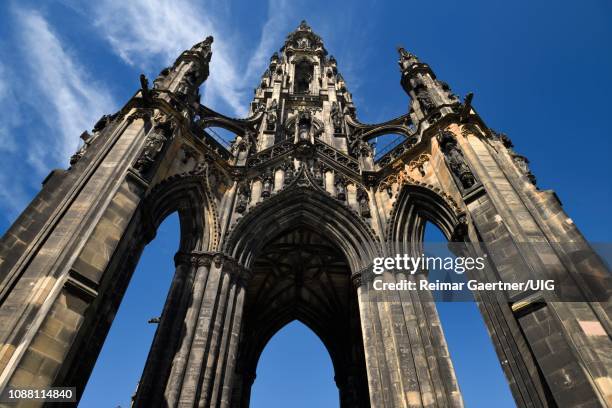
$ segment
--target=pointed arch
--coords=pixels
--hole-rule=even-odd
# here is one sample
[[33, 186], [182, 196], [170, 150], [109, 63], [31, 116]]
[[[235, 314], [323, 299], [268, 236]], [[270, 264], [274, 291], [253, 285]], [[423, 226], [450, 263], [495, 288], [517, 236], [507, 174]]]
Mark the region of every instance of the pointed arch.
[[408, 253], [409, 250], [416, 251], [421, 249], [417, 247], [422, 241], [426, 222], [429, 221], [438, 227], [449, 241], [453, 239], [454, 233], [461, 222], [462, 212], [446, 198], [425, 186], [410, 184], [404, 184], [400, 189], [392, 210], [390, 220], [387, 226], [386, 239], [392, 253]]
[[158, 227], [168, 215], [176, 211], [179, 216], [181, 234], [179, 251], [202, 251], [213, 250], [217, 247], [219, 239], [219, 225], [216, 205], [209, 188], [206, 175], [202, 174], [196, 174], [192, 172], [173, 176], [161, 182], [145, 197], [142, 208], [143, 220], [143, 229], [149, 232], [147, 236], [149, 242], [153, 238]]
[[295, 186], [284, 190], [277, 195], [257, 205], [239, 221], [229, 233], [223, 251], [248, 268], [265, 243], [287, 230], [300, 226], [308, 226], [322, 232], [339, 247], [346, 257], [352, 273], [355, 273], [369, 266], [380, 251], [380, 244], [371, 228], [354, 212], [327, 195], [311, 188]]

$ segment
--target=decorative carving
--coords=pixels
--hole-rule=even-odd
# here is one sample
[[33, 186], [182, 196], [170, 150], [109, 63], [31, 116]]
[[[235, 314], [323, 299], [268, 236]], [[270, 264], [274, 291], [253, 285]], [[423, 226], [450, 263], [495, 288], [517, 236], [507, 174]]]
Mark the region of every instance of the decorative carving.
[[266, 116], [266, 130], [269, 131], [274, 131], [276, 128], [278, 117], [277, 113], [278, 105], [276, 99], [273, 99], [270, 105], [266, 111], [267, 115]]
[[249, 201], [250, 195], [250, 190], [246, 182], [239, 183], [238, 189], [236, 209], [236, 213], [243, 213], [247, 209]]
[[467, 123], [461, 126], [461, 132], [462, 136], [467, 137], [472, 134], [474, 135], [478, 135], [482, 134], [482, 133], [476, 124], [472, 123]]
[[182, 79], [181, 79], [177, 88], [176, 93], [182, 101], [187, 101], [189, 96], [192, 96], [198, 92], [197, 72], [199, 69], [198, 63], [194, 63], [188, 71], [184, 75]]
[[440, 195], [456, 213], [460, 213], [460, 208], [456, 201], [450, 195], [439, 188], [427, 183], [415, 179], [405, 170], [403, 170], [398, 173], [389, 175], [379, 183], [378, 191], [386, 190], [389, 198], [393, 198], [393, 185], [398, 184], [398, 193], [401, 189], [401, 186], [406, 184], [425, 187]]
[[428, 115], [433, 109], [435, 105], [428, 89], [424, 85], [420, 84], [414, 90], [416, 97], [416, 99], [424, 115]]
[[312, 125], [312, 115], [309, 110], [305, 110], [298, 113], [298, 117], [296, 121], [297, 130], [298, 134], [298, 141], [306, 140], [310, 140], [310, 132]]
[[251, 147], [251, 143], [249, 135], [249, 131], [247, 131], [244, 136], [238, 134], [232, 143], [231, 142], [230, 150], [233, 156], [239, 161], [245, 159]]
[[293, 161], [291, 158], [290, 160], [284, 163], [282, 169], [283, 167], [284, 173], [284, 182], [286, 186], [288, 184], [294, 179], [295, 175], [295, 171]]
[[457, 145], [457, 143], [452, 133], [447, 131], [444, 131], [438, 135], [438, 139], [440, 147], [446, 158], [451, 171], [456, 175], [461, 184], [462, 188], [468, 189], [474, 185], [476, 181], [472, 172], [467, 165], [463, 156]]
[[71, 156], [70, 161], [69, 161], [71, 166], [75, 164], [82, 158], [91, 142], [93, 140], [93, 136], [91, 135], [86, 131], [85, 131], [80, 135], [80, 139], [84, 142], [82, 146], [79, 148], [75, 154]]
[[92, 130], [94, 136], [100, 133], [117, 117], [117, 113], [116, 113], [112, 115], [104, 115], [97, 121]]
[[343, 177], [336, 177], [335, 184], [336, 191], [336, 195], [337, 199], [342, 201], [346, 201], [347, 186], [347, 182], [345, 178]]
[[202, 160], [197, 163], [192, 172], [195, 175], [206, 175], [206, 174], [208, 170], [209, 164], [207, 160]]
[[274, 178], [272, 172], [269, 168], [264, 174], [262, 178], [262, 194], [261, 194], [263, 198], [268, 198], [271, 194], [273, 187]]
[[160, 89], [163, 83], [169, 75], [171, 71], [171, 67], [167, 67], [163, 69], [162, 69], [159, 74], [157, 78], [153, 81], [153, 88], [156, 89]]
[[146, 103], [150, 103], [151, 99], [148, 80], [144, 74], [140, 74], [139, 81], [140, 79], [141, 89], [141, 93], [142, 97], [145, 102]]
[[334, 130], [334, 133], [342, 133], [342, 115], [339, 108], [338, 103], [334, 101], [332, 104], [331, 109], [331, 117]]
[[468, 231], [467, 215], [465, 213], [461, 213], [458, 217], [457, 223], [454, 227], [454, 229], [451, 237], [451, 241], [456, 242], [460, 242], [464, 240], [467, 235]]
[[418, 58], [413, 54], [409, 52], [404, 48], [402, 47], [398, 47], [399, 59], [398, 63], [402, 71], [403, 72], [407, 70], [418, 61]]
[[171, 138], [173, 134], [174, 126], [173, 122], [163, 114], [158, 114], [155, 119], [156, 124], [146, 137], [143, 149], [140, 155], [133, 166], [142, 173], [147, 172], [151, 167], [164, 147], [167, 140]]
[[357, 148], [358, 155], [361, 157], [372, 157], [373, 155], [373, 149], [370, 143], [361, 140], [358, 145]]
[[187, 164], [190, 159], [195, 159], [199, 156], [198, 155], [195, 149], [189, 145], [188, 144], [185, 144], [181, 145], [182, 156], [181, 161], [182, 164]]
[[535, 186], [537, 182], [535, 175], [531, 171], [529, 167], [529, 160], [524, 156], [516, 153], [513, 148], [514, 147], [513, 143], [509, 137], [504, 133], [497, 133], [493, 132], [499, 139], [503, 145], [507, 150], [513, 161], [516, 166], [521, 173], [526, 176], [529, 181]]
[[141, 119], [146, 123], [150, 121], [151, 115], [151, 110], [149, 109], [138, 109], [135, 111], [127, 117], [127, 121], [130, 123], [136, 120]]
[[324, 185], [324, 167], [319, 164], [319, 162], [315, 162], [313, 165], [313, 172], [312, 170], [314, 181], [321, 187], [325, 186]]
[[424, 177], [426, 174], [427, 170], [427, 166], [430, 159], [430, 155], [426, 154], [421, 154], [419, 157], [411, 161], [408, 165], [409, 170], [413, 170], [416, 169], [419, 171], [420, 175]]
[[213, 262], [215, 267], [217, 268], [221, 268], [223, 264], [224, 258], [223, 254], [219, 253], [218, 253], [213, 256]]
[[521, 155], [515, 154], [513, 157], [513, 161], [521, 173], [525, 175], [530, 182], [535, 186], [537, 182], [535, 175], [531, 171], [529, 167], [529, 161], [526, 157]]
[[368, 194], [366, 190], [360, 187], [359, 187], [357, 191], [357, 201], [359, 205], [359, 210], [362, 217], [366, 218], [370, 218], [371, 216], [370, 208], [369, 203], [369, 198]]

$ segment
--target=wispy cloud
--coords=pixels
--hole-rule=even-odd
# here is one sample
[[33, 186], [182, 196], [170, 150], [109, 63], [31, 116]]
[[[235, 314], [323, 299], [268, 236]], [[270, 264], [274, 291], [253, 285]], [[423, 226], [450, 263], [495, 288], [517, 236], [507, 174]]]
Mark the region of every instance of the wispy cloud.
[[225, 15], [226, 9], [219, 9], [219, 4], [204, 4], [190, 0], [165, 0], [153, 3], [146, 0], [106, 0], [98, 2], [94, 7], [95, 27], [111, 45], [115, 53], [127, 63], [144, 70], [160, 69], [159, 64], [170, 64], [181, 52], [209, 35], [214, 35], [213, 56], [210, 68], [210, 75], [204, 87], [204, 103], [215, 107], [221, 101], [230, 107], [233, 115], [242, 116], [246, 114], [255, 75], [261, 74], [269, 57], [275, 48], [286, 23], [287, 3], [283, 0], [270, 0], [268, 4], [270, 11], [258, 44], [247, 65], [246, 71], [242, 71], [237, 64], [241, 59], [236, 57], [236, 30], [221, 27], [234, 27]]
[[209, 18], [209, 14], [204, 14], [199, 6], [188, 0], [166, 0], [154, 3], [146, 0], [107, 0], [98, 2], [94, 7], [95, 25], [101, 34], [111, 44], [113, 51], [129, 64], [145, 70], [160, 69], [159, 63], [170, 64], [181, 52], [209, 35], [214, 35], [214, 61], [211, 65], [211, 75], [206, 84], [206, 97], [213, 99], [220, 99], [227, 103], [236, 113], [243, 114], [245, 110], [242, 91], [238, 85], [239, 78], [229, 53], [229, 49], [225, 41]]
[[[114, 108], [115, 104], [109, 92], [100, 84], [94, 81], [53, 31], [43, 16], [32, 10], [19, 9], [15, 11], [19, 22], [21, 42], [28, 55], [26, 60], [30, 70], [30, 79], [36, 86], [36, 90], [46, 103], [39, 105], [44, 108], [39, 113], [52, 133], [46, 145], [40, 149], [33, 149], [30, 158], [33, 165], [46, 168], [52, 163], [65, 163], [77, 147], [79, 142], [78, 137], [84, 130], [91, 128], [96, 119]], [[34, 146], [41, 146], [39, 142]]]
[[7, 153], [15, 152], [17, 146], [14, 133], [12, 129], [20, 123], [21, 119], [17, 103], [17, 96], [14, 85], [10, 79], [15, 77], [4, 64], [0, 62], [0, 104], [1, 110], [0, 115], [0, 152]]
[[65, 167], [71, 154], [75, 151], [79, 143], [79, 136], [85, 129], [90, 129], [98, 117], [116, 108], [113, 99], [104, 86], [94, 81], [57, 35], [44, 17], [36, 11], [15, 6], [12, 11], [15, 22], [14, 43], [16, 48], [10, 58], [1, 58], [6, 61], [18, 61], [24, 69], [11, 69], [0, 65], [0, 134], [1, 150], [7, 150], [13, 154], [3, 154], [4, 158], [0, 163], [0, 208], [8, 219], [13, 219], [24, 207], [44, 176], [54, 167]]
[[253, 54], [250, 58], [247, 65], [245, 80], [250, 80], [257, 76], [262, 74], [273, 51], [280, 46], [279, 39], [282, 39], [284, 35], [288, 33], [290, 29], [288, 23], [292, 20], [290, 16], [290, 8], [287, 0], [270, 0], [268, 3], [268, 11], [267, 20], [262, 29], [261, 36], [258, 45]]

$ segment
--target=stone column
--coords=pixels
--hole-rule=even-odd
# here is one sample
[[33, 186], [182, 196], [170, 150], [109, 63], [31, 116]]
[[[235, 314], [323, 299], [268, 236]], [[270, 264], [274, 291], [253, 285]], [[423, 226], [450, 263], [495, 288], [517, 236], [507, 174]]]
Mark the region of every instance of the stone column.
[[243, 306], [245, 270], [229, 257], [219, 253], [198, 253], [192, 257], [194, 274], [193, 285], [188, 292], [183, 293], [183, 299], [188, 299], [184, 313], [184, 318], [177, 318], [180, 322], [181, 330], [175, 333], [180, 342], [171, 357], [172, 361], [164, 393], [164, 403], [169, 407], [186, 406], [229, 407]]
[[175, 257], [176, 271], [160, 319], [159, 325], [154, 338], [137, 392], [134, 402], [135, 406], [148, 406], [163, 403], [163, 397], [162, 391], [165, 379], [171, 367], [177, 358], [176, 354], [180, 339], [184, 334], [184, 323], [188, 310], [189, 304], [193, 302], [192, 296], [198, 296], [195, 287], [200, 276], [196, 276], [196, 281], [194, 286], [194, 275], [196, 271], [197, 264], [193, 262], [191, 254], [185, 253], [178, 253]]
[[[373, 276], [366, 271], [363, 278], [360, 273], [353, 276], [353, 281], [357, 286], [367, 368], [371, 407], [463, 407], [463, 403], [433, 299], [431, 294], [422, 292], [411, 294], [404, 294], [385, 292], [377, 292], [372, 289]], [[382, 275], [382, 279], [386, 282], [398, 281], [402, 279], [417, 279], [413, 276], [395, 275], [389, 272]]]

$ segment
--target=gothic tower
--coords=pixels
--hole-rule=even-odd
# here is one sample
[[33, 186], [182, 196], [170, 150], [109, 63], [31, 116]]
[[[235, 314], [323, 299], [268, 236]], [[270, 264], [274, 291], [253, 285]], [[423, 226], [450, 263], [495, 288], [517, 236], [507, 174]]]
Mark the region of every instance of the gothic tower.
[[[54, 170], [43, 183], [43, 188], [0, 241], [0, 390], [12, 387], [75, 386], [81, 395], [143, 248], [166, 216], [177, 211], [181, 229], [180, 249], [175, 258], [176, 270], [133, 404], [139, 407], [247, 407], [259, 357], [268, 340], [283, 326], [296, 318], [316, 332], [331, 354], [341, 407], [462, 407], [462, 399], [432, 295], [428, 291], [379, 293], [371, 290], [373, 258], [419, 251], [426, 221], [436, 224], [451, 242], [475, 244], [464, 248], [475, 255], [488, 255], [488, 267], [479, 280], [514, 282], [534, 277], [551, 276], [570, 283], [572, 302], [546, 290], [508, 291], [502, 299], [484, 291], [474, 293], [518, 407], [581, 407], [612, 406], [609, 273], [569, 218], [552, 190], [539, 190], [526, 158], [516, 153], [508, 137], [490, 130], [471, 105], [471, 94], [461, 102], [424, 62], [400, 47], [401, 85], [411, 99], [408, 113], [379, 124], [362, 124], [335, 59], [327, 53], [321, 38], [303, 21], [273, 56], [258, 85], [246, 119], [229, 118], [200, 103], [199, 88], [208, 77], [214, 39], [210, 37], [184, 52], [152, 82], [141, 76], [141, 87], [120, 111], [100, 118], [66, 169]], [[404, 135], [401, 143], [376, 159], [370, 140], [389, 133]], [[229, 149], [210, 132], [211, 127], [223, 127], [236, 135]], [[381, 278], [389, 282], [420, 277], [397, 271], [386, 271]]]

